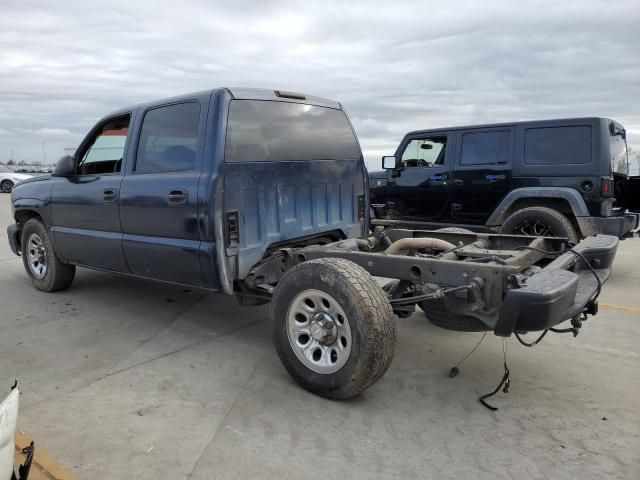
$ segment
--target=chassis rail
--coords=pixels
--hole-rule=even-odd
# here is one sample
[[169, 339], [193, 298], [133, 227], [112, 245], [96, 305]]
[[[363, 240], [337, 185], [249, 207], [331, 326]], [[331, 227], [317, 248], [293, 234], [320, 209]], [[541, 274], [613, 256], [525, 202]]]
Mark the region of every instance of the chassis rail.
[[[395, 312], [402, 317], [415, 310], [411, 297], [424, 298], [425, 294], [447, 290], [454, 293], [442, 296], [448, 311], [477, 318], [497, 335], [508, 336], [515, 332], [540, 331], [581, 315], [597, 313], [597, 289], [608, 280], [618, 244], [618, 237], [603, 235], [588, 237], [571, 249], [565, 239], [489, 234], [392, 229], [378, 231], [370, 237], [345, 240], [324, 245], [279, 249], [256, 265], [238, 288], [240, 295], [252, 295], [267, 300], [284, 272], [295, 265], [309, 260], [331, 257], [343, 258], [359, 265], [374, 276], [398, 280], [395, 290], [390, 292], [390, 298], [402, 298], [402, 305], [391, 302]], [[419, 249], [400, 251], [395, 254], [385, 254], [387, 247], [400, 239], [438, 239], [455, 246], [445, 251]]]

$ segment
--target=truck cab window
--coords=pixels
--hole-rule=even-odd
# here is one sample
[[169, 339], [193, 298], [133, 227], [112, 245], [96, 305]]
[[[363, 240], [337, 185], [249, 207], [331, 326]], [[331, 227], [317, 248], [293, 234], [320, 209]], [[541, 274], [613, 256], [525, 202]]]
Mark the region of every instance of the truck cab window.
[[140, 135], [134, 172], [142, 173], [169, 172], [191, 170], [195, 168], [200, 114], [200, 105], [196, 102], [189, 102], [151, 109], [145, 114]]
[[436, 136], [427, 138], [411, 140], [403, 152], [401, 161], [403, 167], [434, 167], [444, 165], [445, 154], [446, 150], [447, 136]]
[[120, 172], [122, 167], [122, 163], [130, 118], [131, 116], [127, 115], [109, 121], [101, 127], [78, 157], [80, 159], [78, 163], [77, 170], [77, 175], [92, 175], [116, 173]]

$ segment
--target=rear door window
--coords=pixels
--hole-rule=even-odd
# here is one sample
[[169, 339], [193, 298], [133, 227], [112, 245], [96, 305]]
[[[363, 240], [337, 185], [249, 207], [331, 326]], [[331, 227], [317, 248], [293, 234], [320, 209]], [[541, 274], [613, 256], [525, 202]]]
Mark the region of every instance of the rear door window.
[[465, 166], [482, 165], [494, 165], [507, 164], [509, 160], [510, 141], [511, 135], [509, 130], [500, 130], [502, 131], [478, 132], [467, 132], [462, 135], [462, 148], [460, 160], [461, 165]]
[[343, 111], [332, 108], [288, 102], [248, 100], [235, 100], [230, 103], [226, 139], [225, 162], [291, 161], [359, 159], [361, 154], [353, 131]]
[[591, 153], [592, 149], [591, 138], [591, 128], [587, 126], [567, 126], [563, 127], [530, 128], [525, 131], [525, 164], [532, 165], [552, 165], [585, 164], [591, 162]]
[[196, 162], [200, 113], [200, 105], [196, 102], [190, 102], [155, 108], [148, 111], [144, 117], [138, 145], [136, 162], [134, 172], [139, 173], [168, 172], [191, 170], [195, 168]]

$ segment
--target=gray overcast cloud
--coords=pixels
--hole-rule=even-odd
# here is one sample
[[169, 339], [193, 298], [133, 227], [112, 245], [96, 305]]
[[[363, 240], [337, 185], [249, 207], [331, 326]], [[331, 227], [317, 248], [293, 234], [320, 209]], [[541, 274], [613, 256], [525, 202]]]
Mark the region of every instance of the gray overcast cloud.
[[64, 147], [75, 147], [98, 118], [126, 104], [220, 86], [253, 86], [299, 91], [340, 100], [352, 119], [370, 167], [378, 168], [380, 155], [392, 152], [406, 130], [483, 122], [594, 115], [615, 118], [628, 128], [630, 146], [640, 146], [640, 1], [603, 1], [351, 2], [286, 2], [247, 0], [228, 2], [198, 1], [27, 1], [0, 0], [0, 161], [7, 160], [12, 149], [16, 160], [41, 160], [44, 141], [48, 163], [62, 156]]

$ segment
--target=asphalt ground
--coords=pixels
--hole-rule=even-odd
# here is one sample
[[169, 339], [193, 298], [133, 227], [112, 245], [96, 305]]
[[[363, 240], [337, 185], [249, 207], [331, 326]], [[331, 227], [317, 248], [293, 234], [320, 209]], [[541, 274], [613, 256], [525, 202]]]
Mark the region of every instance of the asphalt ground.
[[[20, 259], [12, 255], [5, 240], [0, 240], [0, 381], [9, 386], [17, 377], [22, 392], [19, 429], [35, 440], [38, 449], [80, 479], [213, 479], [264, 478], [268, 479], [389, 478], [452, 479], [557, 478], [640, 479], [640, 239], [621, 242], [613, 276], [602, 292], [600, 314], [587, 322], [579, 336], [549, 334], [536, 348], [523, 348], [512, 338], [507, 341], [511, 389], [491, 399], [500, 410], [491, 413], [476, 400], [495, 388], [502, 376], [502, 342], [491, 334], [462, 366], [460, 375], [449, 379], [447, 371], [475, 346], [481, 334], [449, 332], [430, 325], [421, 312], [398, 322], [398, 348], [393, 364], [382, 380], [359, 397], [343, 403], [322, 399], [298, 387], [285, 372], [271, 344], [268, 307], [237, 307], [234, 298], [80, 269], [70, 290], [49, 295], [33, 289]], [[11, 222], [9, 195], [0, 194], [0, 231]]]

